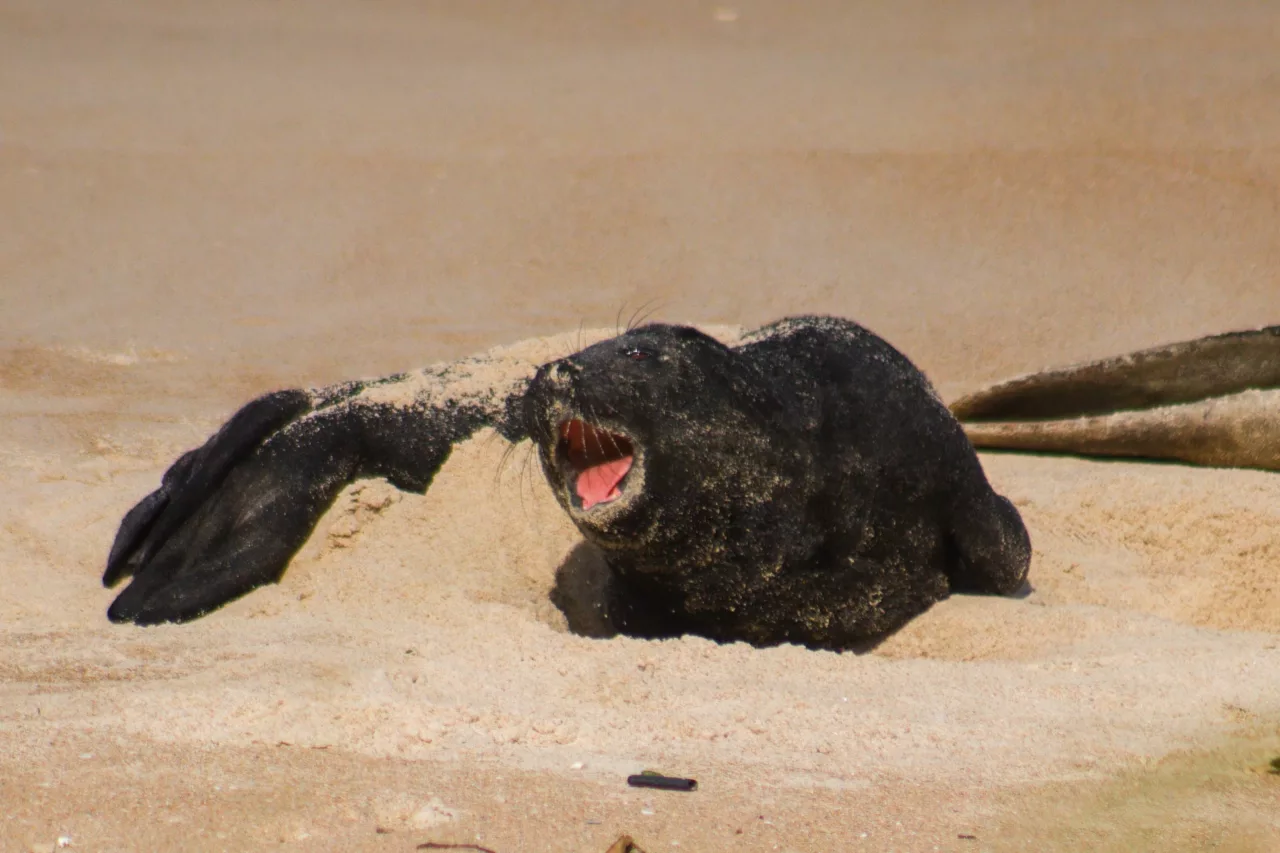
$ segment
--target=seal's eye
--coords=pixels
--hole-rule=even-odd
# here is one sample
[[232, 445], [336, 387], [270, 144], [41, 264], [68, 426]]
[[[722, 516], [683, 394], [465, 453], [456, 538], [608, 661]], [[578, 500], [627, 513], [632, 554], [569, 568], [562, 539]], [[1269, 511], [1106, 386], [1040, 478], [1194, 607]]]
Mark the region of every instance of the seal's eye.
[[637, 347], [631, 347], [622, 352], [628, 358], [634, 361], [642, 361], [647, 360], [653, 357], [654, 353], [649, 350]]

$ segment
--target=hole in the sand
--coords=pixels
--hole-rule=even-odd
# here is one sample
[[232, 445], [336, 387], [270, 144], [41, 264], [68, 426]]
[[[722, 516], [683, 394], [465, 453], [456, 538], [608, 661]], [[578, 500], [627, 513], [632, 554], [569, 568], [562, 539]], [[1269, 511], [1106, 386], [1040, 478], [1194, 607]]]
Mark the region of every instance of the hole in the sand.
[[609, 638], [619, 634], [610, 622], [607, 606], [610, 571], [603, 554], [598, 548], [585, 541], [581, 541], [571, 549], [557, 569], [555, 584], [550, 593], [551, 602], [564, 615], [570, 633], [593, 638]]
[[[606, 639], [627, 633], [618, 630], [612, 623], [608, 610], [609, 587], [611, 575], [603, 553], [599, 548], [586, 541], [580, 541], [571, 549], [557, 569], [555, 583], [550, 593], [550, 601], [563, 615], [569, 632], [589, 638]], [[852, 644], [843, 651], [859, 655], [871, 652], [890, 635], [885, 635]]]

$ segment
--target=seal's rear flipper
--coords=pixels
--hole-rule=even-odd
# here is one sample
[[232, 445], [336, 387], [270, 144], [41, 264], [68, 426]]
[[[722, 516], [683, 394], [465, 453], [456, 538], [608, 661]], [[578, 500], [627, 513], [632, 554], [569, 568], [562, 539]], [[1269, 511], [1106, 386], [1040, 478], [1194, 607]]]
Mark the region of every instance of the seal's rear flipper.
[[963, 397], [950, 406], [973, 444], [978, 447], [1181, 460], [1198, 464], [1280, 470], [1280, 389], [1280, 326], [1197, 339], [1094, 362], [1019, 377]]
[[130, 574], [134, 578], [107, 611], [111, 621], [149, 624], [189, 621], [278, 578], [344, 485], [363, 477], [384, 477], [401, 489], [425, 490], [455, 444], [485, 426], [496, 426], [509, 441], [522, 437], [515, 411], [528, 379], [521, 376], [495, 385], [477, 384], [472, 361], [368, 384], [352, 383], [317, 392], [289, 391], [267, 395], [245, 406], [202, 447], [181, 457], [165, 474], [160, 489], [143, 499], [123, 519], [102, 580], [109, 587]]
[[1013, 595], [1023, 587], [1028, 573], [1032, 552], [1029, 535], [1018, 511], [1008, 499], [987, 488], [983, 490], [969, 490], [967, 498], [956, 501], [950, 516], [950, 539], [958, 558], [954, 567], [948, 574], [951, 590], [955, 592], [994, 595]]
[[186, 521], [199, 507], [202, 500], [217, 487], [232, 469], [274, 432], [311, 408], [311, 396], [302, 390], [288, 390], [265, 395], [244, 406], [200, 448], [184, 454], [165, 473], [160, 488], [143, 499], [124, 517], [110, 552], [103, 578], [104, 585], [110, 588], [148, 561], [159, 545], [164, 543], [176, 527]]
[[[107, 610], [110, 621], [149, 624], [192, 620], [262, 585], [277, 581], [321, 514], [352, 475], [359, 460], [346, 424], [328, 424], [328, 429], [308, 428], [320, 418], [276, 432], [260, 445], [247, 447], [234, 459], [226, 457], [229, 470], [217, 478], [196, 460], [190, 477], [175, 487], [167, 483], [157, 493], [172, 492], [140, 547], [131, 554], [127, 566], [134, 579]], [[121, 564], [110, 565], [104, 583], [111, 580]], [[221, 432], [196, 454], [216, 447]], [[126, 536], [127, 516], [118, 541]]]

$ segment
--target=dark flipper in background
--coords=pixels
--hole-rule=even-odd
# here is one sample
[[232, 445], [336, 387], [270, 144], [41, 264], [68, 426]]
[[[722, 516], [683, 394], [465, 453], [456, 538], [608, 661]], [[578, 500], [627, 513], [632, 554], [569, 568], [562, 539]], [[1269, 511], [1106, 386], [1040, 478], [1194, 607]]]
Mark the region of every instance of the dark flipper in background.
[[182, 456], [164, 475], [160, 488], [142, 500], [125, 516], [110, 553], [102, 581], [109, 587], [130, 575], [132, 580], [107, 611], [111, 621], [150, 624], [187, 621], [201, 616], [265, 584], [276, 582], [342, 488], [361, 477], [385, 477], [399, 488], [424, 491], [455, 445], [485, 426], [496, 426], [509, 441], [523, 437], [515, 406], [527, 383], [525, 365], [498, 365], [501, 381], [488, 386], [477, 385], [477, 367], [494, 367], [473, 358], [444, 367], [368, 384], [352, 383], [318, 392], [284, 391], [265, 395], [242, 408], [205, 445]]
[[1080, 365], [1040, 372], [997, 384], [955, 401], [951, 407], [975, 447], [1174, 460], [1206, 465], [1280, 470], [1280, 326], [1206, 337]]

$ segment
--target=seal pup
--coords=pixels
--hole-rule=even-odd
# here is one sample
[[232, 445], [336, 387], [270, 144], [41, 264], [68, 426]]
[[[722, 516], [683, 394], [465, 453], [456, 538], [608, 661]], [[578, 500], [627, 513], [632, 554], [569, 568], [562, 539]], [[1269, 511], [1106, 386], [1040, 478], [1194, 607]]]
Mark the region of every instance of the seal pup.
[[974, 445], [985, 448], [1055, 452], [1104, 456], [1176, 460], [1200, 465], [1280, 470], [1280, 325], [1253, 330], [1232, 332], [1160, 346], [1125, 355], [1035, 373], [1005, 381], [960, 398], [950, 405]]
[[1029, 538], [1015, 507], [992, 489], [963, 430], [909, 359], [853, 321], [801, 316], [765, 326], [731, 347], [692, 327], [649, 324], [536, 367], [504, 351], [387, 379], [310, 391], [278, 391], [246, 405], [200, 448], [181, 457], [164, 476], [160, 488], [126, 514], [108, 560], [104, 584], [134, 576], [107, 612], [112, 621], [146, 624], [194, 619], [278, 577], [342, 487], [359, 477], [384, 477], [401, 489], [425, 490], [455, 443], [488, 426], [512, 442], [532, 438], [551, 491], [586, 539], [600, 547], [612, 574], [607, 606], [614, 626], [637, 637], [665, 637], [691, 633], [721, 641], [845, 648], [892, 631], [954, 591], [1009, 595], [1023, 586], [1030, 557]]

